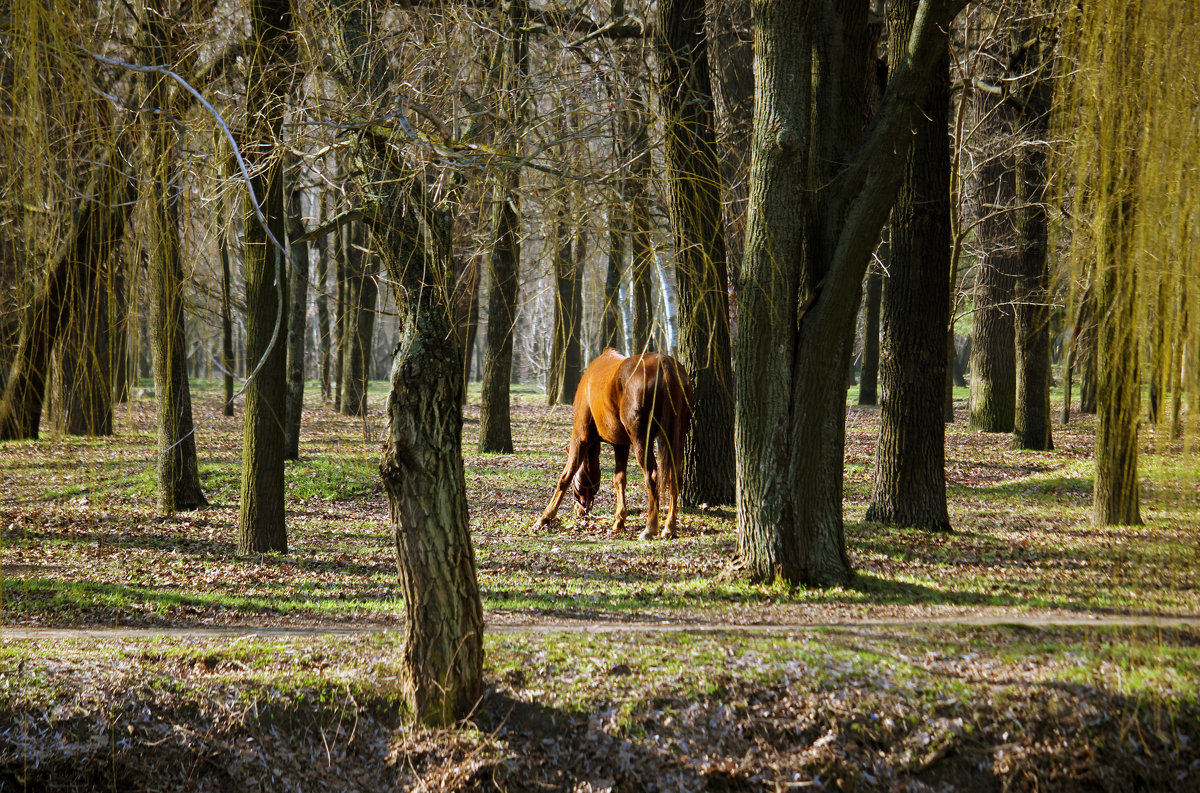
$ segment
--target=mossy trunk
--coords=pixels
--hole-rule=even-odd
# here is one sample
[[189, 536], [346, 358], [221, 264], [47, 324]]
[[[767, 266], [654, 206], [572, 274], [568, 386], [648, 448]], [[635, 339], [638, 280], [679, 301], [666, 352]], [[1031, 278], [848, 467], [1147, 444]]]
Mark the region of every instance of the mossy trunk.
[[238, 551], [243, 554], [288, 550], [284, 505], [284, 448], [286, 409], [287, 312], [289, 264], [285, 244], [286, 222], [281, 153], [274, 148], [279, 138], [288, 86], [279, 73], [292, 56], [292, 9], [289, 0], [252, 0], [250, 8], [252, 49], [246, 77], [248, 117], [252, 120], [242, 147], [251, 172], [251, 184], [260, 205], [256, 208], [248, 194], [243, 215], [245, 255], [247, 326], [246, 354], [250, 365], [257, 368], [246, 387]]

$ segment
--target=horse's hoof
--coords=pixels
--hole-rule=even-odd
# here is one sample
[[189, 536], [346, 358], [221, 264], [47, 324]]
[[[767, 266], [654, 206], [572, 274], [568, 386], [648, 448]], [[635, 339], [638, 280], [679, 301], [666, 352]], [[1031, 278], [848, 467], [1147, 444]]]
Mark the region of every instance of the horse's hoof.
[[657, 532], [648, 527], [639, 534], [639, 540], [651, 540], [656, 538]]
[[661, 533], [661, 538], [665, 540], [670, 540], [676, 538], [676, 532], [672, 529], [666, 529]]

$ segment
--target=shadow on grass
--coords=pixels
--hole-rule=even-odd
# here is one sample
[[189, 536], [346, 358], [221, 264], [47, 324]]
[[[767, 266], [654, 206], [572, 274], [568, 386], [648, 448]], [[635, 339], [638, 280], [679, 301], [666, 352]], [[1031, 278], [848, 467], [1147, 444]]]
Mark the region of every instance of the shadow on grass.
[[[1066, 495], [1076, 495], [1091, 496], [1093, 491], [1093, 480], [1089, 477], [1069, 477], [1065, 476], [1033, 479], [1019, 479], [998, 484], [977, 486], [947, 483], [947, 492], [962, 495], [976, 494], [1002, 497], [1008, 499], [1019, 498], [1026, 499], [1032, 496], [1054, 497]], [[1022, 468], [1014, 468], [1018, 471], [1026, 470]]]
[[[252, 596], [213, 592], [205, 594], [175, 591], [157, 587], [68, 581], [45, 578], [10, 579], [2, 583], [4, 614], [8, 619], [36, 615], [48, 624], [110, 623], [116, 618], [127, 624], [174, 624], [200, 616], [210, 617], [222, 613], [229, 616], [306, 615], [332, 620], [360, 619], [364, 611], [374, 612], [373, 619], [390, 620], [401, 607], [398, 584], [387, 596], [331, 584], [298, 588], [300, 592], [288, 593], [283, 586]], [[323, 596], [315, 593], [322, 589], [336, 590]]]

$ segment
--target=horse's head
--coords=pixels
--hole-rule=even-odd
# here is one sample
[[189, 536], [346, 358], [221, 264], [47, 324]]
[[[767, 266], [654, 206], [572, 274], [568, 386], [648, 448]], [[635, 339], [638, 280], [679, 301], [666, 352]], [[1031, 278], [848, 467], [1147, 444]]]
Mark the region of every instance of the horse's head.
[[583, 456], [583, 460], [576, 472], [572, 482], [572, 491], [575, 514], [580, 517], [589, 511], [593, 503], [601, 481], [599, 461], [600, 444], [597, 440], [579, 451]]

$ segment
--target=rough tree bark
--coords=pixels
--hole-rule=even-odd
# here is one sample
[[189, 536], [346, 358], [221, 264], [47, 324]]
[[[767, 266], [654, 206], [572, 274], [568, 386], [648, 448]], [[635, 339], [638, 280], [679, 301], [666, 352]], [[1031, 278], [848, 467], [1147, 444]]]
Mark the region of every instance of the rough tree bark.
[[[369, 227], [373, 247], [384, 261], [401, 317], [400, 338], [394, 357], [387, 404], [388, 430], [380, 468], [388, 501], [406, 616], [402, 686], [407, 701], [419, 722], [442, 725], [467, 716], [482, 695], [483, 618], [468, 522], [461, 446], [463, 353], [451, 302], [454, 273], [451, 241], [453, 192], [435, 203], [428, 187], [404, 171], [393, 151], [360, 140], [355, 153], [363, 164], [360, 187], [377, 201]], [[355, 92], [366, 86], [381, 104], [389, 101], [387, 68], [368, 45], [366, 3], [350, 0], [341, 15], [342, 63], [338, 78]]]
[[733, 377], [731, 365], [727, 275], [721, 197], [722, 176], [717, 151], [703, 0], [660, 0], [657, 17], [660, 101], [664, 109], [665, 150], [669, 209], [676, 253], [676, 275], [679, 303], [679, 358], [694, 383], [693, 425], [683, 454], [681, 492], [684, 504], [732, 504], [735, 491], [735, 465], [729, 451], [733, 443]]
[[825, 0], [785, 3], [757, 0], [753, 7], [756, 75], [750, 201], [746, 255], [738, 290], [737, 385], [735, 446], [738, 468], [738, 550], [752, 578], [821, 586], [847, 584], [852, 574], [845, 549], [842, 510], [842, 473], [845, 432], [845, 382], [862, 279], [900, 183], [904, 155], [929, 74], [945, 46], [945, 32], [961, 4], [960, 0], [921, 0], [912, 36], [894, 44], [902, 54], [869, 134], [862, 136], [866, 7]]
[[[866, 516], [868, 521], [940, 531], [950, 531], [946, 501], [944, 455], [944, 391], [946, 383], [948, 318], [950, 310], [950, 150], [947, 130], [950, 104], [949, 50], [943, 49], [933, 70], [916, 125], [915, 137], [904, 168], [904, 179], [891, 214], [890, 275], [884, 287], [881, 309], [883, 397], [873, 490]], [[889, 41], [906, 41], [915, 22], [916, 4], [894, 3], [888, 10]]]

